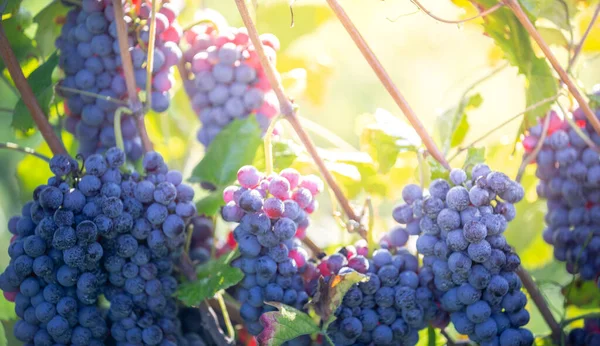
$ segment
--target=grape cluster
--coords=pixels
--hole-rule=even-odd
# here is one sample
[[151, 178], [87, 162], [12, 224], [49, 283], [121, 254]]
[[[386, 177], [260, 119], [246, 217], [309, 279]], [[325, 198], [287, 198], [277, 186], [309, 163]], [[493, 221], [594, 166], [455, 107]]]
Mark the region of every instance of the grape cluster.
[[584, 320], [584, 328], [576, 328], [571, 330], [568, 336], [568, 345], [575, 346], [587, 346], [600, 345], [600, 318], [588, 318]]
[[425, 195], [419, 186], [411, 184], [404, 188], [402, 194], [405, 203], [395, 208], [393, 212], [394, 219], [401, 224], [408, 234], [419, 235], [416, 243], [417, 251], [423, 255], [423, 267], [419, 273], [421, 283], [431, 288], [444, 311], [450, 313], [450, 319], [457, 331], [482, 345], [530, 345], [534, 342], [531, 332], [523, 328], [529, 321], [530, 316], [525, 307], [528, 298], [520, 291], [521, 282], [515, 271], [521, 263], [518, 255], [514, 253], [503, 235], [508, 223], [515, 217], [515, 204], [525, 196], [523, 188], [503, 173], [492, 171], [486, 164], [478, 164], [473, 167], [470, 180], [465, 171], [456, 168], [450, 172], [449, 181], [437, 178], [429, 186], [429, 194]]
[[[272, 118], [277, 115], [279, 106], [268, 80], [261, 66], [256, 52], [244, 28], [239, 29], [231, 27], [215, 29], [212, 25], [198, 25], [186, 32], [185, 37], [190, 46], [183, 56], [188, 79], [185, 86], [193, 107], [203, 125], [197, 135], [198, 140], [207, 147], [221, 130], [235, 119], [244, 118], [254, 114], [263, 131], [267, 129]], [[279, 48], [279, 42], [274, 35], [266, 34], [260, 36], [268, 57], [274, 64], [276, 57], [276, 52]]]
[[[192, 188], [182, 183], [182, 175], [176, 171], [169, 171], [159, 154], [152, 152], [145, 156], [143, 163], [146, 175], [121, 173], [120, 169], [125, 161], [125, 154], [120, 149], [110, 148], [104, 155], [92, 154], [85, 160], [82, 171], [78, 170], [77, 162], [59, 154], [50, 161], [50, 169], [55, 175], [34, 190], [33, 199], [23, 207], [21, 216], [10, 219], [8, 229], [14, 235], [9, 248], [10, 264], [0, 276], [0, 287], [8, 299], [15, 302], [15, 309], [20, 320], [15, 324], [14, 334], [20, 340], [31, 345], [71, 344], [76, 345], [102, 345], [114, 342], [150, 345], [186, 345], [181, 336], [175, 300], [172, 296], [179, 284], [172, 274], [173, 259], [180, 256], [185, 239], [184, 231], [186, 223], [195, 213]], [[110, 303], [110, 309], [101, 308], [100, 295]]]
[[[118, 101], [127, 99], [128, 95], [121, 60], [116, 27], [114, 8], [109, 0], [82, 0], [81, 4], [71, 9], [66, 16], [66, 21], [56, 42], [56, 47], [60, 50], [59, 65], [66, 75], [56, 90], [65, 98], [65, 111], [68, 116], [64, 127], [79, 140], [79, 152], [85, 156], [101, 152], [115, 145], [114, 118], [116, 109], [121, 105]], [[177, 12], [173, 6], [165, 2], [156, 16], [156, 40], [152, 73], [152, 91], [150, 96], [152, 107], [156, 112], [163, 112], [168, 108], [170, 101], [169, 91], [173, 84], [173, 66], [177, 64], [182, 54], [178, 44], [181, 34], [181, 30], [175, 21]], [[128, 32], [128, 44], [132, 57], [137, 87], [145, 90], [146, 82], [146, 72], [147, 46], [149, 38], [149, 26], [150, 6], [144, 1], [136, 12], [130, 11], [129, 5], [124, 4], [125, 16]], [[127, 156], [132, 160], [138, 160], [142, 155], [142, 145], [133, 116], [123, 115], [121, 125]]]
[[224, 199], [227, 204], [222, 208], [222, 215], [225, 221], [238, 223], [233, 232], [241, 257], [235, 260], [232, 265], [241, 269], [245, 275], [237, 292], [241, 305], [240, 313], [250, 334], [257, 335], [264, 329], [259, 319], [263, 312], [275, 310], [272, 306], [264, 304], [265, 301], [277, 301], [301, 309], [309, 299], [302, 275], [307, 269], [307, 254], [296, 237], [300, 229], [308, 224], [308, 215], [314, 211], [317, 205], [315, 196], [323, 190], [323, 183], [314, 175], [302, 177], [296, 170], [288, 168], [277, 174], [264, 176], [253, 166], [244, 166], [239, 170], [237, 176], [240, 187], [232, 186], [224, 190]]
[[[418, 259], [403, 247], [408, 239], [408, 235], [404, 229], [398, 228], [387, 235], [381, 245], [388, 247], [376, 250], [370, 257], [366, 243], [362, 242], [327, 257], [318, 265], [319, 273], [324, 276], [326, 283], [332, 275], [354, 271], [367, 275], [368, 281], [354, 286], [346, 293], [340, 306], [335, 313], [337, 319], [329, 326], [328, 333], [335, 345], [416, 345], [419, 339], [418, 331], [426, 327], [429, 322], [437, 319], [444, 320], [444, 314], [439, 311], [434, 301], [434, 292], [423, 284], [419, 274]], [[387, 239], [393, 239], [390, 243]]]
[[[598, 229], [600, 222], [600, 155], [584, 141], [578, 132], [587, 136], [596, 146], [600, 145], [600, 137], [586, 120], [582, 111], [578, 109], [573, 114], [574, 122], [577, 129], [570, 126], [569, 122], [561, 120], [555, 112], [549, 112], [548, 129], [543, 143], [536, 157], [536, 175], [539, 179], [537, 190], [539, 197], [546, 199], [547, 211], [545, 218], [547, 226], [543, 233], [544, 240], [554, 246], [554, 256], [557, 260], [566, 262], [566, 270], [573, 274], [579, 273], [584, 280], [595, 280], [600, 274], [600, 233]], [[523, 141], [526, 153], [531, 153], [538, 143], [543, 131], [543, 124], [547, 119], [542, 119], [538, 124], [529, 129], [528, 134]]]

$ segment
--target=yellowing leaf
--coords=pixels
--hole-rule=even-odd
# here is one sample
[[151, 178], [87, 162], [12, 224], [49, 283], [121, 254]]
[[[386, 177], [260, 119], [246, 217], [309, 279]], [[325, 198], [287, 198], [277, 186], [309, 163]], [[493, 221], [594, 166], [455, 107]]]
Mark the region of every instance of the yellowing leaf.
[[[587, 38], [582, 48], [582, 51], [587, 53], [600, 51], [600, 21], [595, 21]], [[594, 11], [596, 6], [590, 6], [584, 10], [579, 17], [577, 26], [580, 34], [583, 34], [588, 27], [592, 19]]]

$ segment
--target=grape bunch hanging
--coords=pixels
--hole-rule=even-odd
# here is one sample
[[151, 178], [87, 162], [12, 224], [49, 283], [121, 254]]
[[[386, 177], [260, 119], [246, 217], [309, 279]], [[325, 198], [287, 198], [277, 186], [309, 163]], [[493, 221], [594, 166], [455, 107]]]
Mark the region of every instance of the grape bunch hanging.
[[450, 314], [450, 320], [458, 332], [469, 336], [470, 340], [483, 345], [531, 345], [534, 340], [533, 334], [523, 327], [529, 322], [529, 314], [525, 307], [528, 298], [521, 292], [521, 281], [515, 272], [521, 263], [519, 257], [507, 243], [503, 234], [509, 222], [515, 218], [516, 212], [514, 205], [524, 197], [524, 191], [521, 185], [513, 181], [503, 173], [492, 171], [485, 163], [473, 166], [470, 178], [464, 170], [454, 168], [449, 175], [449, 180], [439, 179], [432, 181], [428, 189], [429, 195], [424, 195], [421, 187], [412, 184], [405, 187], [401, 193], [405, 203], [398, 206], [393, 212], [394, 219], [405, 227], [407, 233], [418, 236], [416, 247], [419, 254], [423, 255], [423, 267], [419, 273], [422, 285], [433, 289], [435, 298], [439, 300], [441, 309]]
[[[222, 27], [206, 24], [195, 26], [184, 33], [189, 47], [183, 55], [183, 67], [186, 80], [184, 81], [186, 90], [191, 101], [192, 107], [198, 116], [202, 126], [197, 134], [198, 141], [207, 147], [221, 130], [234, 120], [254, 116], [263, 130], [266, 131], [272, 118], [278, 114], [279, 106], [268, 80], [262, 68], [257, 54], [244, 28]], [[271, 64], [276, 62], [276, 53], [279, 49], [279, 40], [273, 35], [265, 34], [260, 37]]]
[[[181, 172], [169, 171], [160, 154], [152, 152], [145, 155], [143, 162], [145, 174], [120, 172], [126, 156], [120, 149], [111, 148], [104, 155], [96, 154], [88, 156], [81, 171], [75, 161], [59, 154], [50, 161], [50, 168], [54, 174], [47, 183], [36, 188], [32, 200], [23, 206], [22, 215], [11, 219], [7, 228], [14, 234], [9, 248], [10, 264], [0, 276], [0, 287], [8, 299], [15, 302], [15, 310], [19, 319], [14, 328], [15, 337], [23, 342], [36, 345], [68, 344], [77, 345], [98, 345], [127, 343], [153, 345], [186, 345], [187, 341], [181, 333], [174, 294], [179, 284], [172, 272], [175, 261], [183, 251], [186, 224], [195, 213], [193, 188], [182, 183]], [[103, 297], [111, 304], [108, 310], [98, 299]]]
[[367, 275], [368, 281], [356, 285], [347, 292], [335, 314], [337, 319], [329, 326], [328, 332], [335, 345], [416, 345], [419, 340], [419, 331], [427, 326], [429, 322], [439, 318], [436, 314], [442, 314], [434, 301], [434, 293], [420, 277], [419, 264], [417, 257], [411, 254], [404, 246], [408, 239], [408, 234], [402, 229], [393, 230], [394, 239], [388, 244], [389, 234], [381, 244], [387, 247], [376, 250], [370, 257], [366, 242], [358, 242], [356, 246], [348, 247], [323, 259], [318, 268], [326, 284], [335, 275], [354, 271]]
[[[567, 271], [572, 274], [579, 274], [583, 280], [599, 280], [600, 270], [600, 234], [597, 229], [600, 224], [600, 155], [597, 147], [600, 143], [600, 136], [594, 131], [581, 110], [577, 109], [573, 113], [573, 120], [560, 118], [555, 112], [551, 112], [530, 129], [523, 142], [526, 154], [530, 154], [540, 146], [535, 155], [536, 176], [539, 180], [537, 191], [539, 197], [546, 199], [547, 212], [545, 216], [546, 228], [543, 232], [543, 239], [554, 247], [554, 258], [565, 263]], [[544, 136], [543, 142], [539, 143]]]
[[[264, 311], [273, 311], [273, 307], [263, 302], [268, 301], [282, 302], [301, 310], [309, 300], [303, 275], [309, 265], [307, 261], [307, 252], [302, 248], [298, 238], [306, 227], [308, 220], [308, 215], [314, 211], [317, 205], [315, 196], [323, 190], [323, 183], [315, 176], [302, 177], [295, 169], [285, 169], [279, 174], [264, 175], [252, 166], [243, 166], [237, 173], [239, 187], [232, 186], [224, 190], [224, 200], [227, 204], [223, 207], [222, 216], [225, 221], [238, 223], [233, 232], [241, 256], [233, 265], [240, 268], [244, 274], [244, 278], [240, 284], [237, 294], [241, 304], [240, 313], [250, 334], [257, 335], [262, 332], [263, 326], [259, 320]], [[301, 344], [308, 344], [304, 337], [297, 341]]]
[[[56, 47], [60, 50], [59, 65], [65, 74], [56, 91], [65, 98], [65, 111], [67, 115], [65, 127], [79, 141], [79, 152], [85, 156], [95, 153], [100, 153], [116, 145], [114, 123], [116, 109], [127, 104], [122, 102], [131, 97], [127, 90], [120, 53], [114, 7], [109, 0], [82, 0], [80, 6], [74, 6], [68, 13], [60, 35], [56, 41]], [[173, 85], [173, 66], [177, 64], [182, 54], [178, 45], [181, 34], [181, 30], [176, 22], [178, 12], [174, 6], [165, 2], [156, 15], [156, 36], [152, 69], [151, 94], [145, 97], [151, 101], [152, 109], [157, 112], [163, 112], [168, 109], [170, 102], [169, 91]], [[150, 18], [151, 9], [149, 3], [143, 2], [138, 7], [124, 4], [125, 18], [129, 51], [133, 62], [136, 88], [146, 90], [146, 68], [148, 51]], [[142, 144], [133, 116], [123, 114], [120, 124], [127, 157], [134, 161], [142, 157]]]

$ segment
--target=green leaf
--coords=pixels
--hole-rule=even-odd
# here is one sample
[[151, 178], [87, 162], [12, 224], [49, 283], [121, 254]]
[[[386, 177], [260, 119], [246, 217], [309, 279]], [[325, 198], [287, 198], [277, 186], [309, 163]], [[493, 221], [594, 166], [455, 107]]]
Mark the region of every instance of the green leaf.
[[4, 326], [1, 322], [0, 325], [0, 346], [4, 346], [8, 345], [8, 340], [7, 340], [5, 331]]
[[197, 268], [198, 279], [196, 281], [183, 283], [179, 288], [176, 296], [188, 306], [195, 306], [202, 302], [203, 300], [214, 296], [218, 291], [226, 289], [238, 283], [243, 279], [244, 275], [240, 269], [232, 267], [230, 263], [239, 256], [239, 251], [234, 251], [217, 259], [213, 259]]
[[[275, 172], [279, 172], [285, 168], [290, 167], [299, 156], [302, 150], [300, 146], [299, 146], [291, 140], [272, 140], [273, 168]], [[265, 170], [265, 158], [264, 141], [258, 148], [253, 164], [258, 170], [263, 171]]]
[[14, 308], [14, 303], [10, 302], [5, 299], [3, 295], [1, 296], [0, 297], [0, 320], [6, 321], [9, 320], [13, 320], [17, 318]]
[[530, 15], [536, 18], [543, 18], [549, 20], [560, 28], [565, 30], [569, 30], [571, 25], [570, 20], [576, 14], [577, 10], [576, 4], [574, 0], [521, 0], [519, 1]]
[[[49, 59], [30, 74], [27, 80], [32, 89], [35, 96], [44, 114], [47, 116], [49, 108], [54, 96], [54, 90], [52, 84], [52, 74], [58, 62], [58, 56], [55, 52]], [[11, 126], [16, 129], [25, 132], [33, 128], [34, 124], [33, 119], [22, 99], [20, 99], [14, 108]]]
[[[528, 107], [542, 100], [552, 97], [557, 94], [558, 83], [554, 77], [546, 59], [537, 57], [532, 47], [531, 39], [511, 10], [504, 7], [485, 17], [483, 26], [487, 35], [492, 38], [503, 52], [507, 61], [518, 68], [519, 72], [526, 78], [526, 106]], [[536, 121], [537, 117], [543, 116], [550, 109], [550, 103], [546, 103], [525, 114], [521, 129], [529, 127]], [[542, 3], [552, 1], [558, 6], [562, 6], [559, 1], [550, 0], [532, 0], [525, 6], [532, 12], [537, 13], [536, 8], [547, 8]], [[497, 4], [495, 0], [481, 0], [480, 2], [487, 7]], [[544, 13], [540, 9], [539, 13]]]
[[420, 146], [421, 142], [415, 130], [410, 126], [384, 109], [377, 109], [374, 115], [362, 118], [363, 123], [359, 125], [362, 129], [360, 136], [360, 143], [361, 149], [369, 154], [378, 165], [379, 172], [386, 174], [394, 165], [400, 152], [409, 150], [414, 151]]
[[[27, 59], [36, 56], [32, 54], [35, 50], [33, 42], [24, 32], [26, 28], [22, 20], [19, 16], [15, 16], [2, 21], [5, 31], [11, 47], [18, 61], [22, 62]], [[0, 71], [5, 69], [4, 61], [0, 58]]]
[[[427, 165], [429, 168], [430, 176], [430, 180], [441, 179], [447, 179], [449, 175], [449, 171], [443, 167], [440, 163], [430, 156], [428, 156], [426, 161]], [[417, 169], [419, 169], [418, 166]]]
[[478, 108], [482, 104], [483, 99], [479, 93], [468, 96], [466, 95], [461, 99], [457, 107], [451, 108], [436, 118], [435, 127], [435, 134], [444, 152], [446, 152], [450, 149], [460, 145], [464, 140], [470, 127], [468, 122], [467, 111]]
[[33, 17], [33, 21], [38, 24], [35, 36], [37, 46], [43, 56], [47, 56], [55, 50], [55, 45], [54, 43], [56, 39], [60, 34], [62, 25], [59, 25], [60, 19], [65, 17], [70, 8], [63, 5], [61, 1], [53, 1]]
[[567, 47], [569, 43], [562, 30], [554, 28], [542, 27], [538, 27], [538, 31], [540, 34], [549, 45], [553, 45], [561, 47]]
[[220, 207], [225, 204], [223, 200], [222, 193], [222, 189], [218, 188], [216, 191], [212, 192], [208, 195], [201, 199], [197, 202], [196, 207], [198, 214], [210, 216], [215, 215], [219, 211]]
[[327, 284], [322, 277], [319, 278], [318, 289], [313, 299], [310, 303], [321, 318], [324, 323], [323, 330], [326, 330], [327, 328], [336, 318], [334, 314], [336, 310], [341, 304], [343, 298], [348, 290], [354, 285], [360, 282], [364, 282], [368, 281], [368, 277], [352, 270], [351, 272], [339, 275], [333, 275]]
[[201, 162], [195, 167], [189, 180], [192, 182], [206, 182], [211, 183], [216, 186], [226, 186], [232, 183], [236, 180], [237, 171], [244, 165], [252, 164], [254, 157], [259, 146], [262, 141], [261, 136], [262, 132], [254, 116], [243, 119], [235, 120], [222, 130], [215, 138], [209, 147]]
[[466, 171], [470, 172], [472, 167], [477, 164], [479, 163], [483, 163], [485, 160], [485, 149], [484, 147], [478, 148], [474, 147], [470, 147], [467, 152], [467, 156], [463, 165], [463, 169]]
[[277, 308], [279, 310], [263, 313], [260, 319], [261, 323], [264, 327], [263, 331], [257, 336], [258, 344], [268, 346], [278, 346], [299, 336], [321, 332], [319, 327], [308, 314], [294, 308], [278, 302], [265, 302], [268, 304]]
[[600, 304], [600, 291], [597, 285], [594, 281], [585, 281], [578, 279], [563, 287], [562, 292], [568, 305], [574, 305], [581, 308], [597, 308]]
[[5, 14], [12, 13], [16, 13], [19, 9], [22, 2], [22, 0], [3, 0], [1, 1], [0, 2], [0, 13]]

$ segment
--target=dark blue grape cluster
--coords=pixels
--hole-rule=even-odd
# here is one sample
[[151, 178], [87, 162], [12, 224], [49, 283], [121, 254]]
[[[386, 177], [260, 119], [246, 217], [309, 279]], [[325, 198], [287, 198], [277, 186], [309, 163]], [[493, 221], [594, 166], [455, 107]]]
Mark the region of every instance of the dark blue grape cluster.
[[600, 318], [587, 318], [584, 320], [584, 324], [583, 328], [575, 328], [570, 331], [567, 339], [568, 345], [575, 346], [589, 346], [600, 345]]
[[265, 176], [252, 166], [244, 166], [238, 172], [238, 180], [241, 186], [227, 188], [224, 193], [224, 199], [227, 203], [221, 212], [225, 221], [238, 223], [233, 232], [241, 257], [235, 260], [233, 265], [241, 269], [245, 275], [243, 281], [239, 284], [238, 295], [241, 305], [240, 313], [250, 334], [257, 335], [264, 329], [259, 319], [263, 312], [275, 310], [272, 306], [264, 304], [265, 301], [281, 302], [302, 310], [309, 298], [305, 288], [305, 282], [302, 275], [307, 268], [307, 254], [297, 237], [298, 228], [308, 225], [308, 215], [316, 209], [315, 196], [323, 190], [323, 183], [315, 176], [302, 177], [298, 172], [292, 169], [285, 169], [279, 174]]
[[[261, 66], [256, 52], [244, 28], [219, 27], [217, 31], [214, 25], [196, 25], [186, 32], [185, 36], [189, 46], [183, 56], [186, 71], [188, 75], [185, 86], [193, 107], [203, 125], [197, 135], [198, 140], [207, 147], [224, 127], [236, 119], [244, 118], [254, 114], [263, 131], [267, 129], [271, 119], [279, 113], [279, 106], [268, 80]], [[266, 34], [260, 36], [268, 57], [274, 64], [279, 46], [279, 41], [274, 35]]]
[[[92, 154], [85, 160], [83, 170], [78, 170], [77, 163], [68, 157], [59, 155], [51, 159], [50, 168], [55, 175], [34, 190], [33, 199], [23, 207], [22, 216], [10, 219], [8, 228], [14, 235], [8, 251], [11, 259], [7, 268], [0, 276], [0, 286], [9, 300], [14, 300], [16, 313], [20, 320], [15, 324], [14, 335], [28, 345], [70, 344], [75, 345], [135, 344], [144, 345], [186, 345], [180, 332], [176, 302], [173, 296], [179, 284], [172, 274], [174, 260], [181, 254], [184, 242], [186, 224], [195, 213], [192, 188], [182, 183], [182, 175], [176, 171], [169, 171], [161, 156], [153, 152], [146, 154], [143, 164], [146, 175], [121, 173], [126, 156], [120, 149], [110, 148], [104, 155]], [[107, 309], [98, 300], [102, 295], [111, 306]]]
[[[60, 95], [65, 98], [65, 110], [68, 116], [64, 127], [79, 140], [79, 152], [85, 156], [101, 152], [115, 145], [114, 119], [115, 111], [121, 104], [116, 102], [129, 98], [123, 72], [117, 35], [114, 9], [110, 0], [83, 0], [69, 11], [56, 44], [60, 52], [59, 65], [66, 75], [57, 88]], [[170, 99], [169, 91], [173, 84], [173, 66], [177, 64], [182, 54], [178, 44], [182, 32], [175, 21], [177, 14], [175, 7], [165, 2], [156, 17], [157, 34], [154, 55], [151, 100], [152, 109], [158, 112], [164, 112], [169, 107]], [[128, 3], [124, 5], [126, 23], [129, 35], [128, 45], [132, 57], [137, 87], [145, 90], [146, 82], [146, 72], [147, 46], [149, 38], [149, 27], [150, 5], [143, 1], [137, 12], [130, 9]], [[142, 155], [142, 145], [133, 116], [124, 115], [121, 120], [121, 126], [127, 157], [132, 160], [138, 160]]]
[[189, 254], [191, 260], [201, 264], [207, 262], [211, 256], [211, 249], [213, 245], [214, 227], [213, 221], [207, 217], [199, 215], [192, 218], [189, 225], [192, 227], [192, 234], [190, 243]]
[[503, 173], [492, 171], [486, 164], [478, 164], [473, 167], [470, 179], [464, 170], [455, 169], [450, 172], [449, 181], [437, 178], [430, 185], [426, 196], [418, 185], [407, 185], [402, 192], [404, 203], [394, 209], [393, 217], [410, 234], [419, 236], [416, 243], [417, 251], [423, 255], [423, 267], [419, 273], [421, 283], [431, 288], [442, 309], [450, 314], [450, 319], [457, 331], [481, 345], [531, 345], [534, 339], [532, 333], [523, 327], [529, 322], [529, 314], [525, 307], [528, 298], [521, 291], [521, 282], [515, 271], [520, 266], [520, 259], [507, 243], [503, 233], [516, 214], [514, 205], [524, 197], [524, 191], [522, 187]]
[[[546, 199], [547, 211], [545, 218], [547, 226], [543, 233], [544, 240], [554, 246], [554, 256], [557, 260], [565, 262], [567, 271], [572, 274], [579, 274], [583, 280], [597, 280], [600, 285], [600, 175], [600, 154], [588, 145], [578, 132], [587, 136], [596, 146], [600, 145], [600, 136], [593, 129], [586, 119], [582, 111], [578, 109], [573, 114], [577, 131], [566, 121], [561, 120], [555, 112], [551, 112], [548, 116], [549, 125], [544, 142], [536, 156], [536, 175], [539, 179], [537, 190], [539, 197]], [[523, 141], [526, 153], [531, 152], [538, 143], [543, 131], [543, 122], [547, 119], [543, 119], [531, 129]]]
[[421, 282], [418, 259], [403, 247], [409, 238], [405, 230], [398, 228], [392, 231], [394, 240], [392, 245], [389, 241], [391, 234], [386, 235], [381, 243], [382, 247], [369, 256], [366, 243], [360, 243], [324, 258], [318, 266], [319, 272], [327, 282], [333, 275], [354, 271], [367, 275], [368, 281], [354, 286], [346, 293], [340, 306], [335, 313], [337, 319], [329, 326], [328, 334], [336, 346], [353, 345], [416, 345], [419, 340], [418, 332], [434, 320], [443, 321], [441, 327], [447, 325], [447, 315], [440, 311], [434, 301], [434, 292]]

